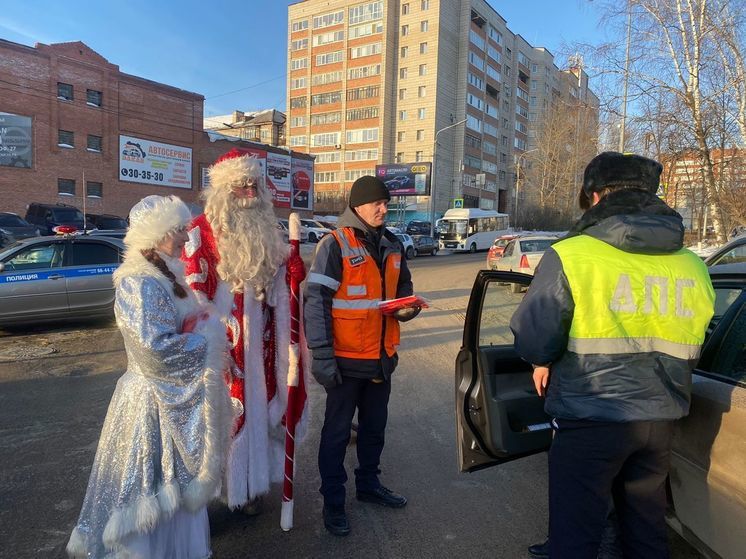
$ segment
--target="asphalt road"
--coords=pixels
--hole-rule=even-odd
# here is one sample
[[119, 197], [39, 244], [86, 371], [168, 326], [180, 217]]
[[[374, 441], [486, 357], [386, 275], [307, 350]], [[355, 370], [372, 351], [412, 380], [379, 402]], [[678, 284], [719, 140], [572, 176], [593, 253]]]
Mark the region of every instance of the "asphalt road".
[[[348, 538], [336, 538], [326, 533], [320, 519], [321, 502], [315, 454], [323, 415], [323, 390], [315, 384], [309, 388], [312, 413], [310, 433], [298, 450], [295, 495], [295, 528], [284, 534], [279, 527], [280, 496], [279, 487], [265, 500], [264, 513], [254, 518], [231, 512], [217, 504], [210, 507], [213, 548], [215, 558], [278, 557], [448, 558], [452, 557], [525, 559], [527, 545], [545, 538], [547, 522], [546, 453], [473, 474], [458, 474], [455, 444], [453, 365], [460, 343], [466, 305], [475, 273], [483, 265], [485, 254], [422, 257], [410, 262], [417, 292], [432, 301], [432, 307], [403, 327], [399, 369], [395, 373], [385, 448], [381, 466], [383, 483], [410, 498], [406, 509], [390, 510], [354, 500], [354, 487], [347, 504], [353, 531]], [[96, 323], [38, 327], [22, 331], [0, 331], [0, 557], [61, 557], [70, 532], [77, 519], [104, 415], [114, 386], [127, 365], [120, 337], [112, 320]], [[672, 533], [673, 557], [683, 559], [700, 557]], [[350, 476], [355, 463], [354, 446], [349, 447], [347, 465]]]

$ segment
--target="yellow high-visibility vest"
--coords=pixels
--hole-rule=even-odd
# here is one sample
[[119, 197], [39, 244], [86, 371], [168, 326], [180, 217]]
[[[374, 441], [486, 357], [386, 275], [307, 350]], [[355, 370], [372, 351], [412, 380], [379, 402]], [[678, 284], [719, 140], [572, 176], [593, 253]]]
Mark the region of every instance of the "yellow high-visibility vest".
[[664, 255], [649, 255], [626, 252], [588, 235], [580, 235], [556, 243], [553, 248], [559, 256], [575, 303], [575, 308], [569, 335], [568, 350], [580, 354], [611, 354], [659, 352], [683, 359], [698, 359], [708, 324], [714, 312], [714, 292], [706, 266], [698, 256], [686, 249]]

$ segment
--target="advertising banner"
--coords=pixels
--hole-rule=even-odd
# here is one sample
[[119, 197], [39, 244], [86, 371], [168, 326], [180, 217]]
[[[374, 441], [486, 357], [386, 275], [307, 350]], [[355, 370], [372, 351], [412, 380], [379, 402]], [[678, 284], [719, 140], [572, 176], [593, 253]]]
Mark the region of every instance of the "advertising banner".
[[311, 160], [292, 158], [292, 191], [291, 206], [293, 209], [306, 210], [313, 210], [313, 190], [314, 162]]
[[32, 118], [15, 114], [0, 112], [0, 166], [23, 168], [31, 169], [32, 165], [33, 146], [32, 141]]
[[192, 149], [128, 136], [120, 135], [119, 142], [119, 172], [120, 180], [124, 181], [190, 189], [192, 185]]
[[392, 196], [426, 196], [430, 195], [431, 178], [431, 162], [418, 162], [416, 163], [392, 164], [376, 165], [376, 176], [383, 181]]
[[291, 159], [290, 155], [280, 154], [268, 152], [267, 157], [266, 179], [268, 188], [272, 194], [275, 207], [287, 208], [291, 208]]

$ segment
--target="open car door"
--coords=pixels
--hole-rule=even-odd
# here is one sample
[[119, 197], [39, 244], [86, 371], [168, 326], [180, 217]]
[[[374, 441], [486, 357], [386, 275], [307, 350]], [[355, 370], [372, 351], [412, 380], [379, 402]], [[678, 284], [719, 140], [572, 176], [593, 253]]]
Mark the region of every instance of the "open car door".
[[537, 395], [533, 383], [531, 365], [518, 357], [513, 346], [513, 335], [509, 327], [510, 320], [523, 297], [532, 277], [524, 274], [481, 270], [476, 277], [468, 305], [463, 335], [463, 342], [457, 358], [455, 370], [457, 441], [459, 467], [461, 472], [470, 472], [547, 450], [551, 442], [550, 418], [544, 413], [544, 400]]

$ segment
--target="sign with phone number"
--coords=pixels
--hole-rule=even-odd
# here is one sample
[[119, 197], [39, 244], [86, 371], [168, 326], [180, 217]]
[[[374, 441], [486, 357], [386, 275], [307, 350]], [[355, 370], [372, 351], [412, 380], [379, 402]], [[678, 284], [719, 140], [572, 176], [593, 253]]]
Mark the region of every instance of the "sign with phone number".
[[164, 186], [190, 189], [192, 185], [192, 149], [190, 148], [151, 141], [145, 139], [120, 135], [119, 148], [119, 174], [122, 181], [142, 183]]

